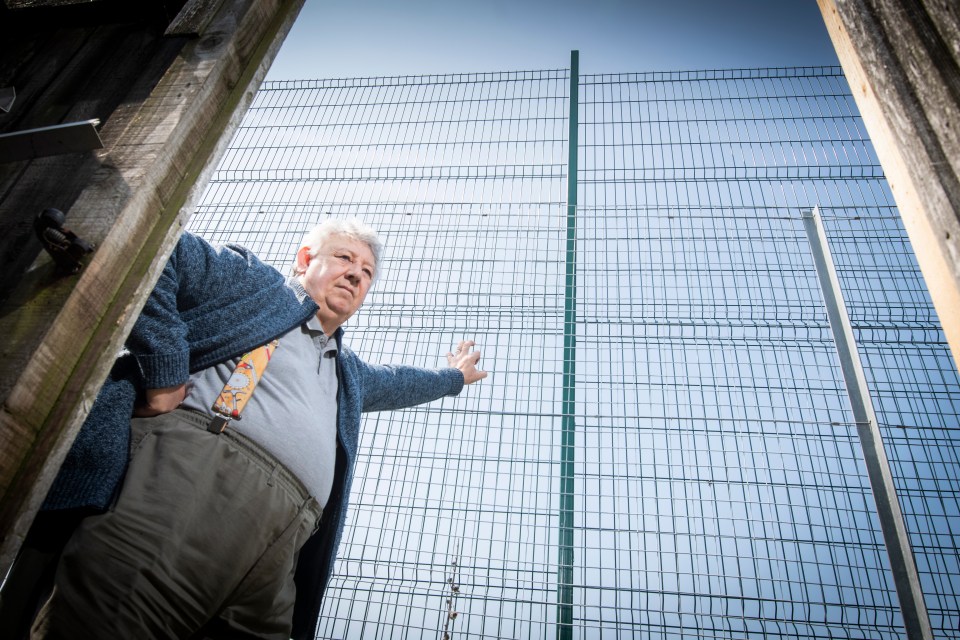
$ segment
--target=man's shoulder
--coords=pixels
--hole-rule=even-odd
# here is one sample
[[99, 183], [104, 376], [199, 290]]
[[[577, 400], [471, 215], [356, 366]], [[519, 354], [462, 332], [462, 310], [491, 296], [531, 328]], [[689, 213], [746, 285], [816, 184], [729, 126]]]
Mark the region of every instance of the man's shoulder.
[[178, 260], [191, 264], [203, 263], [203, 270], [213, 272], [223, 271], [227, 275], [243, 271], [261, 277], [279, 281], [285, 280], [284, 276], [274, 267], [264, 262], [252, 251], [246, 247], [235, 243], [214, 243], [198, 235], [185, 231], [178, 241], [175, 256]]

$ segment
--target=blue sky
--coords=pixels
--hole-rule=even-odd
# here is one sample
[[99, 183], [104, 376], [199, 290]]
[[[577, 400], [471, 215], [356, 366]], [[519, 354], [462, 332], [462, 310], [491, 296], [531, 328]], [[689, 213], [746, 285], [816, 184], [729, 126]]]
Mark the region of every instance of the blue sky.
[[567, 68], [572, 48], [580, 50], [580, 70], [583, 74], [730, 68], [823, 65], [838, 63], [815, 0], [488, 0], [482, 3], [459, 0], [308, 0], [268, 75], [272, 80]]

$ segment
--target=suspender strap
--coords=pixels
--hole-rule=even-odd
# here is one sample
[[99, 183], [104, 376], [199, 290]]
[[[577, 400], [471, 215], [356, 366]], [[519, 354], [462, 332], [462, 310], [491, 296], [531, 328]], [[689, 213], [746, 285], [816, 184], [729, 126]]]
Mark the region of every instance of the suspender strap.
[[227, 426], [231, 419], [237, 420], [241, 419], [241, 414], [263, 375], [274, 351], [278, 345], [278, 340], [274, 340], [243, 355], [237, 366], [213, 405], [212, 409], [217, 415], [208, 426], [208, 430], [214, 433], [221, 433]]

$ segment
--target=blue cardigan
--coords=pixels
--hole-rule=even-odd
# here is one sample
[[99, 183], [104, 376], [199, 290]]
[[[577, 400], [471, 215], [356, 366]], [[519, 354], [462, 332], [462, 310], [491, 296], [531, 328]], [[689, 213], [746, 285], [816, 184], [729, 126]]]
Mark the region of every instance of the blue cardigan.
[[[130, 354], [119, 358], [88, 416], [44, 504], [44, 509], [107, 508], [125, 472], [128, 457], [129, 422], [135, 400], [145, 389], [175, 386], [186, 381], [191, 373], [238, 356], [287, 332], [316, 313], [317, 305], [308, 297], [301, 301], [287, 285], [283, 276], [244, 248], [230, 245], [216, 249], [193, 234], [183, 233], [126, 342]], [[296, 570], [297, 598], [294, 613], [293, 637], [297, 640], [314, 638], [323, 595], [343, 529], [357, 455], [361, 412], [397, 409], [416, 405], [461, 392], [465, 380], [458, 369], [429, 370], [404, 366], [373, 366], [364, 362], [342, 344], [343, 330], [338, 329], [338, 447], [334, 484], [323, 515], [324, 526], [301, 549]]]

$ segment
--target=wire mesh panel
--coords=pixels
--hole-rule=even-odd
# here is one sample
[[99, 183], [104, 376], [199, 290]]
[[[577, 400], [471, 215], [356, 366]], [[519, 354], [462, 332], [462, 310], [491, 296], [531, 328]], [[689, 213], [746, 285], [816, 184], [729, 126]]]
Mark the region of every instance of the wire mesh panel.
[[348, 525], [318, 631], [325, 638], [487, 637], [514, 638], [551, 636], [556, 596], [556, 419], [562, 346], [563, 252], [563, 197], [566, 173], [567, 71], [531, 72], [266, 84], [256, 100], [211, 185], [192, 227], [206, 237], [237, 240], [282, 263], [291, 255], [302, 232], [327, 216], [358, 215], [386, 236], [384, 269], [361, 312], [348, 324], [348, 343], [369, 362], [446, 366], [444, 355], [460, 339], [476, 339], [491, 377], [456, 397], [411, 410], [366, 416]]
[[828, 220], [833, 240], [833, 250], [844, 288], [901, 506], [933, 627], [943, 637], [960, 637], [960, 444], [960, 383], [913, 253], [889, 194], [885, 189], [866, 193], [869, 198], [860, 208], [836, 208]]
[[[578, 366], [584, 391], [581, 406], [583, 439], [581, 557], [583, 638], [624, 629], [644, 637], [810, 637], [894, 638], [902, 636], [902, 625], [857, 440], [799, 213], [818, 204], [804, 197], [835, 189], [844, 176], [876, 174], [861, 137], [817, 133], [827, 119], [849, 130], [857, 127], [836, 73], [829, 70], [786, 70], [584, 77], [581, 128], [581, 193], [582, 335]], [[861, 158], [853, 168], [848, 157], [856, 152]]]
[[[193, 230], [214, 241], [239, 241], [282, 268], [303, 232], [327, 216], [355, 215], [379, 228], [388, 243], [382, 276], [346, 332], [349, 345], [368, 361], [444, 367], [444, 355], [460, 338], [476, 339], [492, 376], [461, 394], [426, 406], [365, 417], [348, 525], [320, 621], [319, 637], [584, 638], [901, 638], [904, 626], [801, 215], [818, 205], [824, 217], [884, 433], [936, 637], [959, 637], [957, 434], [960, 385], [884, 179], [839, 69], [831, 67], [582, 76], [580, 80], [576, 254], [567, 254], [568, 71], [550, 71], [265, 83], [190, 222]], [[565, 297], [576, 284], [572, 624], [558, 626], [558, 563]], [[576, 264], [575, 280], [565, 277], [569, 260]]]

